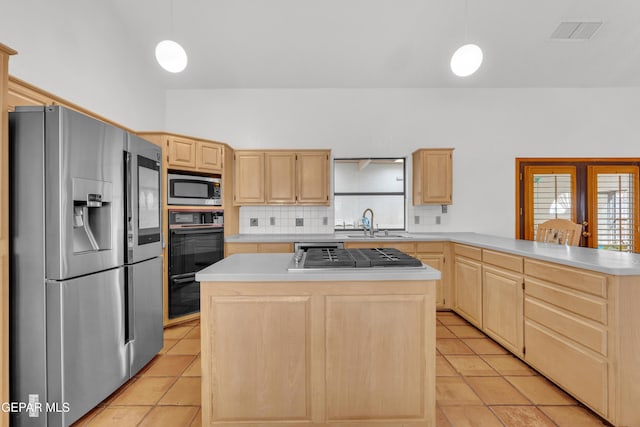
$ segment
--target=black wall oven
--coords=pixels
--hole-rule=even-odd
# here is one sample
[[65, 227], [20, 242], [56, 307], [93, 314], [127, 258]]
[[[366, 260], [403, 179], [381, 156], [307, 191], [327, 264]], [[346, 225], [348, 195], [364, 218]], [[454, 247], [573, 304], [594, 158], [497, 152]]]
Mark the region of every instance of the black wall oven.
[[200, 308], [200, 283], [195, 280], [195, 273], [223, 258], [224, 252], [223, 214], [222, 210], [200, 211], [194, 212], [169, 210], [169, 268], [168, 315], [170, 319], [198, 312]]

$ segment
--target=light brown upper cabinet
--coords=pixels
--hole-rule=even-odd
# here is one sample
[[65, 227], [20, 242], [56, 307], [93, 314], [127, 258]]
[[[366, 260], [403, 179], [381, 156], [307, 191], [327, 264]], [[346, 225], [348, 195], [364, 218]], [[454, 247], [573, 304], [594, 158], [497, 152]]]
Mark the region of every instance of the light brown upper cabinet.
[[452, 204], [452, 148], [444, 149], [420, 149], [412, 153], [413, 166], [413, 205], [434, 204]]
[[266, 200], [267, 204], [295, 204], [296, 200], [296, 183], [295, 179], [296, 169], [296, 152], [265, 152], [265, 172]]
[[315, 205], [329, 205], [329, 186], [330, 150], [286, 151], [275, 150], [269, 151], [258, 151], [236, 150], [235, 158], [234, 204], [239, 205], [264, 204], [273, 205], [279, 204], [290, 205], [298, 204]]
[[296, 153], [297, 202], [298, 204], [329, 205], [329, 182], [330, 166], [329, 162], [330, 156], [330, 151], [326, 150], [320, 151], [308, 151]]
[[212, 142], [196, 140], [178, 137], [170, 137], [168, 140], [168, 168], [195, 171], [218, 173], [222, 172], [223, 162], [223, 145]]
[[265, 170], [265, 152], [236, 150], [234, 154], [234, 205], [251, 204], [264, 204], [265, 200], [265, 186], [264, 182]]

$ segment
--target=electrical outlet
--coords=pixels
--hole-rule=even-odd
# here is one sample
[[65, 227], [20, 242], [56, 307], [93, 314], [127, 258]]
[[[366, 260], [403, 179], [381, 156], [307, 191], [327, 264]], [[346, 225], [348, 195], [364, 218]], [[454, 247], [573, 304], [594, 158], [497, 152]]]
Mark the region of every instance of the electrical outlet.
[[442, 214], [446, 214], [448, 211], [448, 206], [446, 205], [441, 205], [441, 208]]
[[441, 216], [435, 216], [435, 224], [437, 225], [441, 224]]
[[304, 219], [302, 218], [296, 218], [295, 221], [296, 227], [300, 226], [304, 226]]
[[250, 218], [250, 227], [257, 227], [258, 225], [258, 218]]
[[326, 226], [327, 224], [328, 226], [328, 217], [326, 216], [322, 218], [322, 225]]
[[414, 215], [414, 224], [420, 224], [420, 216], [416, 215], [415, 217]]
[[271, 226], [275, 226], [276, 224], [276, 218], [274, 217], [270, 217], [270, 224]]

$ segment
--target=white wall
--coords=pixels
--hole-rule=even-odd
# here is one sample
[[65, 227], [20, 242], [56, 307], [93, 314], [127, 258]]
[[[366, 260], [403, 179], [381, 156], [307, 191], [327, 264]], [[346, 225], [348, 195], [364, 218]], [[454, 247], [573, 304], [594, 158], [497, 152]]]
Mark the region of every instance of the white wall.
[[[439, 207], [408, 208], [409, 229], [424, 231], [476, 231], [508, 236], [514, 236], [515, 157], [595, 157], [640, 156], [640, 88], [592, 89], [569, 88], [563, 89], [272, 89], [167, 91], [166, 130], [227, 142], [235, 148], [331, 148], [334, 157], [383, 156], [406, 156], [420, 147], [454, 147], [454, 203], [443, 217], [441, 225], [435, 225], [435, 216], [440, 214]], [[423, 215], [430, 222], [419, 227], [410, 225], [414, 214]], [[412, 176], [409, 165], [406, 176]]]
[[9, 69], [10, 74], [134, 130], [161, 130], [164, 125], [164, 91], [154, 69], [147, 65], [153, 63], [143, 59], [144, 54], [129, 35], [110, 2], [75, 0], [45, 1], [39, 0], [0, 0], [0, 41], [19, 52], [11, 58]]

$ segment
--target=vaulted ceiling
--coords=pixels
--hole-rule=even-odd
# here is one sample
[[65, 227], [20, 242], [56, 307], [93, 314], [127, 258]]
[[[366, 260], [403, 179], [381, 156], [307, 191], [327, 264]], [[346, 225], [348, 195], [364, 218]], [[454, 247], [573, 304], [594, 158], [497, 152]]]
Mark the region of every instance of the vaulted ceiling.
[[[152, 57], [155, 44], [162, 39], [171, 38], [181, 43], [189, 54], [189, 65], [182, 74], [164, 73], [164, 83], [168, 89], [253, 88], [525, 87], [613, 87], [640, 86], [640, 0], [467, 0], [465, 20], [465, 0], [112, 0], [119, 14], [129, 28], [141, 55]], [[449, 60], [455, 49], [466, 42], [474, 42], [484, 49], [484, 64], [472, 77], [462, 78], [454, 76], [449, 69]], [[603, 23], [592, 39], [584, 41], [551, 40], [551, 35], [560, 22], [568, 20], [599, 20]]]

